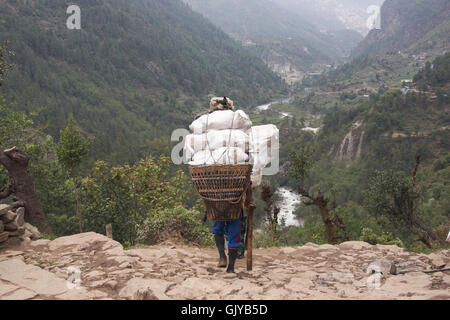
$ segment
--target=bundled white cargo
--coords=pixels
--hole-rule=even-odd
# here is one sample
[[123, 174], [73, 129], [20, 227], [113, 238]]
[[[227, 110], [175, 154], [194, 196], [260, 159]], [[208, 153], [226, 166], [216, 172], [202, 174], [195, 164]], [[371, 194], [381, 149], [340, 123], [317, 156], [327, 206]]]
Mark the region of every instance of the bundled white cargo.
[[202, 134], [195, 134], [187, 135], [185, 139], [185, 149], [189, 151], [192, 154], [204, 150], [209, 149], [213, 151], [223, 147], [229, 146], [243, 149], [247, 154], [249, 149], [249, 137], [244, 131], [236, 129], [232, 130], [229, 129], [225, 130], [211, 130], [206, 133]]
[[250, 142], [249, 149], [250, 155], [253, 160], [253, 171], [256, 172], [260, 171], [272, 161], [274, 147], [279, 144], [279, 131], [277, 127], [272, 124], [267, 125], [255, 126], [249, 130], [249, 136]]
[[[237, 164], [251, 161], [253, 165], [253, 169], [251, 177], [253, 187], [260, 185], [262, 181], [263, 170], [273, 159], [273, 153], [278, 146], [279, 142], [279, 131], [275, 125], [265, 125], [252, 127], [252, 123], [246, 113], [240, 110], [236, 111], [228, 110], [218, 110], [204, 115], [194, 121], [190, 126], [190, 128], [193, 134], [186, 136], [184, 149], [190, 165], [234, 164]], [[215, 105], [221, 103], [220, 98], [215, 98], [210, 102]], [[232, 106], [231, 99], [228, 103]]]
[[192, 159], [189, 163], [191, 165], [201, 165], [224, 164], [235, 164], [247, 162], [249, 158], [248, 154], [244, 152], [244, 150], [240, 148], [232, 147], [221, 147], [214, 151], [207, 149], [200, 151], [195, 153]]
[[219, 110], [214, 112], [206, 114], [195, 120], [190, 126], [190, 130], [195, 134], [201, 134], [214, 130], [238, 129], [243, 131], [247, 131], [253, 125], [246, 113], [240, 110], [235, 112], [231, 110]]
[[254, 188], [260, 185], [262, 181], [262, 172], [263, 171], [259, 170], [258, 171], [252, 170], [251, 178], [252, 184], [252, 188]]

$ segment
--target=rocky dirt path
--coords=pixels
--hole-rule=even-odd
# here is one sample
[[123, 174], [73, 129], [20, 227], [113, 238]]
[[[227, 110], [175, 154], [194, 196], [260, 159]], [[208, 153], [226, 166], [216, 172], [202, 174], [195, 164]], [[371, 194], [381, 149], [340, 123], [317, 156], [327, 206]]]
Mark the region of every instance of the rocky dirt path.
[[[398, 269], [419, 270], [435, 268], [450, 263], [450, 250], [436, 254], [426, 255], [410, 253], [395, 246], [372, 245], [362, 242], [347, 242], [337, 246], [308, 244], [304, 246], [254, 250], [254, 270], [248, 273], [245, 268], [245, 260], [238, 260], [235, 274], [228, 274], [216, 267], [217, 252], [214, 248], [197, 248], [188, 246], [172, 245], [149, 246], [125, 251], [119, 243], [97, 233], [84, 233], [52, 240], [41, 240], [24, 242], [19, 246], [0, 251], [0, 299], [450, 299], [450, 272], [441, 272], [430, 274], [419, 272], [382, 277], [377, 288], [369, 284], [377, 284], [372, 275], [366, 273], [367, 266], [376, 259], [385, 258], [395, 261]], [[77, 287], [77, 277], [81, 281]]]

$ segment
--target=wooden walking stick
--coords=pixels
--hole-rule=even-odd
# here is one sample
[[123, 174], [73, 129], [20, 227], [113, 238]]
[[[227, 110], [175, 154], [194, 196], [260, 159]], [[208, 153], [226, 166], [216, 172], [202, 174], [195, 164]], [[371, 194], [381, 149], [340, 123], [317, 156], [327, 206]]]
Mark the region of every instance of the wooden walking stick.
[[247, 254], [247, 271], [251, 271], [252, 269], [252, 251], [253, 231], [253, 217], [254, 209], [256, 208], [254, 204], [252, 203], [251, 202], [248, 208], [248, 229]]
[[245, 206], [247, 210], [248, 214], [248, 225], [246, 237], [247, 261], [247, 271], [251, 271], [252, 269], [252, 252], [253, 230], [253, 214], [256, 207], [255, 206], [252, 202], [252, 191], [251, 184], [250, 186], [247, 190], [247, 192], [245, 200]]

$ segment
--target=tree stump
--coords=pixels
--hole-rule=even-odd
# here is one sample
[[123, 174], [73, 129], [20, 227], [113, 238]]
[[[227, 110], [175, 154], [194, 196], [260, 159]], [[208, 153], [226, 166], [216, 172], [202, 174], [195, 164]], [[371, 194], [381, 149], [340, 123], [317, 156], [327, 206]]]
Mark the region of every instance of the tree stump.
[[0, 164], [4, 166], [8, 172], [9, 176], [9, 182], [7, 187], [2, 192], [3, 196], [13, 194], [18, 198], [25, 208], [25, 220], [31, 224], [37, 226], [41, 231], [50, 235], [53, 235], [48, 219], [43, 210], [38, 196], [36, 192], [34, 182], [29, 169], [29, 156], [24, 152], [15, 147], [5, 150], [0, 150]]
[[113, 239], [112, 228], [112, 224], [107, 224], [106, 227], [106, 236], [111, 239]]

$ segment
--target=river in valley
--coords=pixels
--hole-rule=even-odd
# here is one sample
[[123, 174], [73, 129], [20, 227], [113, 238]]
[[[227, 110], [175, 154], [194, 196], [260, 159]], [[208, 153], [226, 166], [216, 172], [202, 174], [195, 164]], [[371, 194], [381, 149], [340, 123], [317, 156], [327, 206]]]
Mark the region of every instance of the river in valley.
[[301, 196], [297, 193], [285, 187], [281, 187], [276, 191], [276, 195], [281, 199], [275, 204], [280, 208], [279, 220], [284, 219], [286, 226], [303, 226], [304, 222], [300, 219], [300, 220], [293, 214], [296, 208], [301, 202]]
[[[297, 205], [301, 203], [301, 196], [297, 193], [285, 187], [280, 187], [276, 192], [279, 199], [276, 204], [280, 209], [279, 217], [279, 221], [283, 218], [286, 226], [303, 226], [303, 221], [298, 219], [294, 214], [295, 209]], [[290, 100], [290, 98], [286, 98], [279, 101], [276, 101], [258, 106], [255, 109], [259, 112], [267, 110], [271, 108], [272, 104], [283, 103], [288, 103]], [[288, 113], [281, 112], [280, 117], [282, 118], [292, 116]]]
[[[259, 114], [259, 112], [267, 110], [271, 108], [272, 104], [280, 104], [289, 103], [291, 100], [291, 98], [285, 98], [277, 101], [275, 101], [255, 107], [255, 109]], [[287, 112], [286, 114], [284, 114], [282, 113], [281, 116], [288, 116]]]

